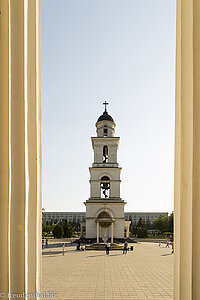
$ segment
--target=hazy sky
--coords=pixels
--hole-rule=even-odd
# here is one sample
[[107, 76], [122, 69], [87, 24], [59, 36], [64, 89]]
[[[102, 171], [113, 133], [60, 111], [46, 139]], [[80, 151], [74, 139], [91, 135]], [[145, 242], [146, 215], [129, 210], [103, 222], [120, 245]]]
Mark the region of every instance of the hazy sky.
[[173, 211], [174, 137], [174, 101], [175, 93], [174, 89], [175, 53], [175, 32], [176, 0], [170, 0], [61, 0], [42, 0], [42, 38], [42, 130], [43, 172], [43, 206], [46, 211], [85, 211], [84, 201], [90, 197], [89, 172], [88, 167], [92, 165], [93, 159], [93, 151], [91, 143], [91, 136], [96, 136], [95, 124], [98, 118], [103, 112], [102, 102], [109, 101], [108, 111], [116, 123], [116, 131], [115, 136], [120, 136], [120, 143], [118, 151], [118, 161], [122, 169], [121, 196], [127, 203], [124, 211]]

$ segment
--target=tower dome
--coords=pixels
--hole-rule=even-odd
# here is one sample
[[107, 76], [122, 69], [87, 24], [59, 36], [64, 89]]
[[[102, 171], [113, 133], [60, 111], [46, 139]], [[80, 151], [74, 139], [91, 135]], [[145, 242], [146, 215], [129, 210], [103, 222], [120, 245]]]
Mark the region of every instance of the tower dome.
[[107, 103], [106, 100], [103, 104], [105, 105], [105, 110], [101, 116], [98, 119], [96, 123], [97, 131], [97, 136], [100, 137], [112, 137], [114, 136], [114, 132], [115, 124], [113, 119], [108, 113], [106, 107], [109, 103]]
[[104, 121], [105, 120], [106, 121], [110, 121], [114, 123], [114, 122], [113, 118], [109, 115], [106, 109], [105, 109], [104, 113], [98, 118], [97, 122]]

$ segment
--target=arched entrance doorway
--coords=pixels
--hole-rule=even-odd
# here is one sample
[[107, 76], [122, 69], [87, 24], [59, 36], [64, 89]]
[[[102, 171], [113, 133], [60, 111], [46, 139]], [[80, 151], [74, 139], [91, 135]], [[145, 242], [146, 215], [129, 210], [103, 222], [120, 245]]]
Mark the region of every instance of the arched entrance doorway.
[[105, 244], [109, 239], [111, 239], [111, 243], [113, 243], [113, 225], [114, 221], [115, 221], [110, 212], [108, 212], [105, 208], [103, 211], [99, 213], [96, 220], [97, 226], [97, 243], [99, 243], [99, 242], [100, 237]]

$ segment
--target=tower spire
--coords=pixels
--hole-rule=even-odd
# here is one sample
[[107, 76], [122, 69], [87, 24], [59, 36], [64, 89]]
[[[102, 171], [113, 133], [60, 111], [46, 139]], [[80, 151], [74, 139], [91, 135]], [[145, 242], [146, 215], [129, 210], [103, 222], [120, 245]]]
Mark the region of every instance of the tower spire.
[[108, 111], [106, 109], [106, 105], [109, 105], [109, 103], [105, 101], [103, 104], [104, 106], [105, 104], [105, 111]]

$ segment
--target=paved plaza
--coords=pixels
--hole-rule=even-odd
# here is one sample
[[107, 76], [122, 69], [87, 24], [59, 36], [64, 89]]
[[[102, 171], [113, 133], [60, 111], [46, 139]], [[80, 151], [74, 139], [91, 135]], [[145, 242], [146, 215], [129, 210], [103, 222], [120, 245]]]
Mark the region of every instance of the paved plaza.
[[104, 251], [76, 251], [76, 246], [71, 246], [65, 247], [66, 251], [64, 257], [62, 254], [62, 247], [51, 248], [51, 244], [48, 249], [43, 250], [42, 264], [43, 266], [43, 276], [42, 291], [49, 291], [57, 293], [57, 299], [97, 299], [102, 300], [121, 299], [125, 300], [130, 299], [136, 299], [140, 300], [151, 299], [158, 299], [173, 300], [173, 254], [171, 254], [171, 248], [167, 248], [163, 243], [159, 248], [158, 243], [139, 243], [134, 245], [134, 251], [130, 251], [124, 256], [121, 251], [111, 251], [109, 256], [106, 256]]

